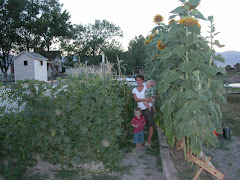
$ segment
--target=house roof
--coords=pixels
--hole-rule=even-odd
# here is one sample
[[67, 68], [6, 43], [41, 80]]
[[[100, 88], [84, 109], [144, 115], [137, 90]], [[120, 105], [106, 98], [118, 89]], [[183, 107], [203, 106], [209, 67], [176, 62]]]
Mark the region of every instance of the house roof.
[[22, 54], [24, 54], [24, 53], [30, 56], [35, 59], [40, 60], [47, 60], [45, 61], [49, 60], [47, 58], [43, 56], [38, 53], [26, 51], [23, 51], [15, 57], [14, 60]]
[[46, 57], [51, 61], [55, 59], [59, 56], [61, 59], [61, 52], [59, 51], [46, 51], [42, 53], [45, 57]]

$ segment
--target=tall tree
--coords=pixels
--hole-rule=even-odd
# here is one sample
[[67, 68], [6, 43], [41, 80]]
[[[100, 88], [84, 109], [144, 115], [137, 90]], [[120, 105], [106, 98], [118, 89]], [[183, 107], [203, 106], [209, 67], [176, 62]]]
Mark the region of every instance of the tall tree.
[[128, 71], [132, 72], [132, 67], [135, 66], [144, 66], [144, 62], [146, 57], [145, 50], [145, 44], [144, 46], [145, 38], [141, 35], [137, 36], [135, 36], [134, 39], [130, 40], [127, 53], [128, 61], [127, 60], [128, 67], [127, 71], [130, 72]]
[[69, 52], [68, 55], [76, 54], [81, 60], [83, 60], [91, 58], [104, 52], [111, 48], [117, 49], [121, 49], [121, 45], [117, 42], [117, 38], [123, 36], [123, 32], [122, 32], [121, 28], [112, 23], [105, 20], [101, 21], [96, 19], [94, 24], [89, 24], [84, 26], [82, 25], [76, 25], [74, 29], [74, 39], [73, 39], [71, 44], [65, 43], [67, 42], [62, 43], [62, 47], [64, 50]]
[[26, 7], [26, 14], [24, 22], [23, 21], [24, 26], [21, 34], [25, 40], [22, 44], [24, 49], [28, 50], [33, 49], [33, 51], [39, 52], [46, 51], [50, 51], [51, 45], [55, 43], [59, 42], [59, 38], [63, 38], [66, 37], [71, 36], [71, 31], [72, 26], [70, 20], [70, 15], [65, 9], [62, 13], [62, 6], [59, 2], [59, 0], [31, 0]]
[[6, 78], [7, 74], [7, 71], [9, 67], [12, 63], [12, 58], [14, 57], [9, 54], [13, 54], [17, 49], [17, 44], [20, 40], [20, 35], [19, 37], [18, 31], [21, 27], [21, 24], [22, 12], [27, 1], [23, 0], [1, 0], [0, 3], [0, 35], [1, 33], [0, 40], [0, 68]]

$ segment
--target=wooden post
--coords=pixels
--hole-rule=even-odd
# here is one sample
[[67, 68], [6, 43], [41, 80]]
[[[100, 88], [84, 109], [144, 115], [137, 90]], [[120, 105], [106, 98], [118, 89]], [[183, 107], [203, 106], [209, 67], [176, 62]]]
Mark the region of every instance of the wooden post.
[[103, 68], [102, 66], [103, 70], [103, 85], [105, 85], [105, 56], [106, 55], [102, 54], [102, 64]]

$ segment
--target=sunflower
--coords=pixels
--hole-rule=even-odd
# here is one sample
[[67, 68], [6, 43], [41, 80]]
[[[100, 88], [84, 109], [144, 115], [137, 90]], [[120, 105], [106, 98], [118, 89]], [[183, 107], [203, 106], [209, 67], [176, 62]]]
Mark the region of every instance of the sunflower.
[[169, 21], [169, 25], [177, 21], [174, 20], [176, 19], [173, 19]]
[[154, 22], [159, 25], [163, 20], [164, 19], [163, 16], [162, 16], [159, 14], [158, 14], [154, 16], [153, 22]]
[[162, 51], [165, 47], [161, 41], [158, 41], [158, 42], [157, 46], [160, 51]]
[[200, 28], [201, 27], [199, 23], [197, 22], [199, 21], [191, 17], [185, 17], [187, 18], [183, 18], [178, 21], [179, 24], [183, 24], [189, 26], [196, 26], [196, 25]]
[[153, 39], [154, 35], [150, 35], [149, 38], [149, 39]]
[[149, 43], [151, 41], [149, 39], [144, 42], [145, 45]]
[[199, 0], [199, 4], [196, 6], [191, 5], [189, 2], [185, 3], [182, 7], [182, 9], [186, 9], [187, 10], [188, 9], [190, 11], [196, 8], [200, 3], [200, 2]]

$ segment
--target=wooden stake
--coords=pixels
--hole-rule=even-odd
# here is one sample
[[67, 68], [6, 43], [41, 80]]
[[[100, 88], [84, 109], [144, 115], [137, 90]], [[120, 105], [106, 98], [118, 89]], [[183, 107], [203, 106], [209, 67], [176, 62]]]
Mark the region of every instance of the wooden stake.
[[[196, 175], [193, 180], [197, 180], [197, 179], [204, 169], [202, 166], [201, 168]], [[208, 157], [206, 161], [205, 162], [206, 164], [210, 161], [211, 157]]]

